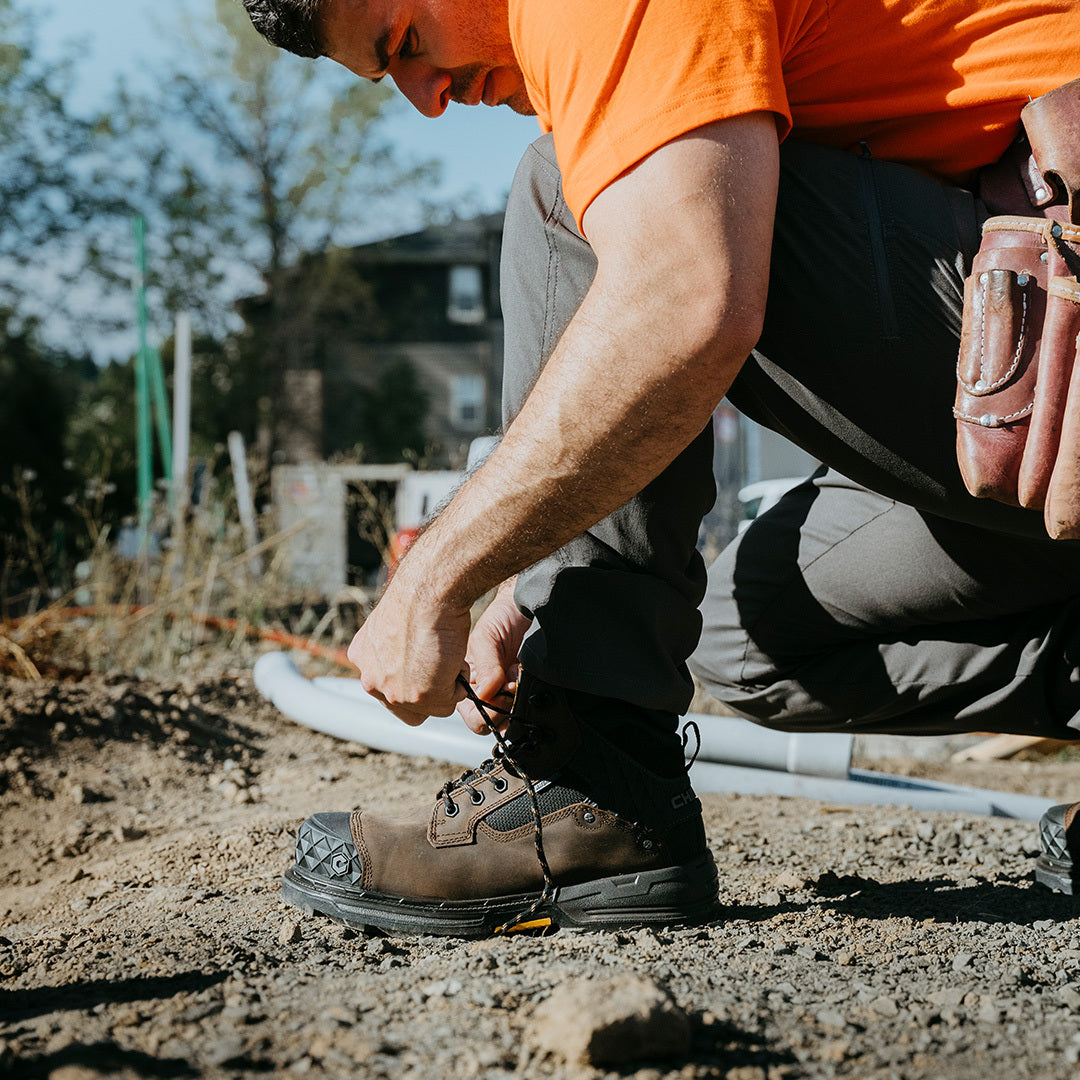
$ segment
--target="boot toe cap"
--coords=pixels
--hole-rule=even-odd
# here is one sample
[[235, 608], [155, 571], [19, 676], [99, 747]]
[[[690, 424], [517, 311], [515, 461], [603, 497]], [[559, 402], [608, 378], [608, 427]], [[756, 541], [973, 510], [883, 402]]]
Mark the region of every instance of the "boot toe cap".
[[297, 834], [295, 853], [296, 867], [308, 876], [341, 885], [353, 886], [360, 885], [363, 869], [360, 858], [353, 842], [350, 822], [351, 814], [347, 812], [324, 812], [313, 815], [303, 822]]

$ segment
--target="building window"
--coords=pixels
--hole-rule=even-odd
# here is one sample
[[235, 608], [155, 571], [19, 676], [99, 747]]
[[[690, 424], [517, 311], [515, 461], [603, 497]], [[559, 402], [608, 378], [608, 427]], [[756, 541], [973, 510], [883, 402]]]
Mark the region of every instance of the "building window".
[[483, 376], [477, 374], [453, 375], [451, 382], [450, 418], [453, 425], [460, 430], [469, 431], [479, 430], [484, 426], [485, 412], [485, 384]]
[[485, 317], [482, 274], [479, 266], [458, 265], [450, 267], [449, 278], [447, 317], [450, 322], [460, 324], [475, 325], [483, 322]]

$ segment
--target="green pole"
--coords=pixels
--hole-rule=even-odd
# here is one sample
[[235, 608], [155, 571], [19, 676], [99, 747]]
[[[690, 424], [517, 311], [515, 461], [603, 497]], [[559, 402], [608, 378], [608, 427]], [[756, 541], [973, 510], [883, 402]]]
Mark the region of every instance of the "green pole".
[[169, 408], [161, 358], [157, 349], [152, 347], [148, 349], [150, 384], [153, 397], [154, 411], [158, 435], [159, 447], [163, 462], [164, 476], [169, 486], [170, 502], [174, 502], [175, 496], [173, 489], [173, 454]]
[[150, 404], [148, 371], [149, 363], [147, 336], [148, 318], [145, 291], [146, 265], [145, 236], [145, 222], [140, 214], [133, 219], [133, 228], [136, 250], [136, 272], [134, 284], [138, 326], [139, 343], [135, 366], [137, 429], [137, 482], [140, 549], [146, 550], [148, 543], [148, 532], [152, 514], [152, 461]]

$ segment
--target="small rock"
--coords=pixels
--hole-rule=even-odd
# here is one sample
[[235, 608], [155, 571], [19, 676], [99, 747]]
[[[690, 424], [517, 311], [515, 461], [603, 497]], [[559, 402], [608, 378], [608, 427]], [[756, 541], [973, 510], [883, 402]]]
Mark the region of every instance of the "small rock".
[[835, 1009], [822, 1009], [815, 1014], [815, 1020], [819, 1026], [830, 1030], [843, 1031], [847, 1024], [847, 1019], [841, 1012]]
[[1060, 989], [1057, 995], [1060, 1002], [1065, 1005], [1074, 1012], [1080, 1013], [1080, 992], [1071, 986], [1067, 986]]
[[230, 1035], [212, 1042], [205, 1050], [204, 1060], [207, 1065], [214, 1066], [221, 1066], [234, 1059], [241, 1057], [245, 1048], [243, 1039], [235, 1035]]
[[955, 954], [952, 964], [953, 971], [961, 971], [971, 965], [973, 958], [973, 954], [963, 952]]
[[526, 1039], [541, 1054], [570, 1062], [600, 1067], [627, 1063], [639, 1060], [682, 1056], [689, 1051], [691, 1039], [690, 1021], [659, 985], [639, 976], [618, 976], [601, 980], [576, 979], [560, 985], [535, 1011]]
[[851, 1053], [851, 1043], [847, 1040], [833, 1040], [823, 1045], [820, 1052], [821, 1058], [826, 1061], [838, 1063], [843, 1062]]
[[290, 944], [298, 942], [302, 939], [302, 935], [299, 922], [293, 919], [286, 918], [283, 922], [279, 932], [279, 942], [284, 945]]
[[965, 996], [966, 992], [963, 988], [947, 988], [941, 990], [935, 991], [927, 995], [927, 1000], [936, 1005], [941, 1006], [955, 1007], [959, 1005]]
[[459, 980], [453, 979], [441, 980], [427, 985], [421, 988], [421, 993], [425, 998], [438, 997], [450, 997], [455, 995], [460, 992], [462, 988], [462, 984]]
[[887, 996], [882, 996], [871, 1002], [871, 1007], [878, 1015], [889, 1018], [896, 1017], [899, 1012], [899, 1005], [895, 999]]
[[806, 886], [806, 879], [802, 876], [792, 871], [788, 870], [781, 873], [772, 883], [772, 888], [781, 892], [795, 892], [802, 891]]

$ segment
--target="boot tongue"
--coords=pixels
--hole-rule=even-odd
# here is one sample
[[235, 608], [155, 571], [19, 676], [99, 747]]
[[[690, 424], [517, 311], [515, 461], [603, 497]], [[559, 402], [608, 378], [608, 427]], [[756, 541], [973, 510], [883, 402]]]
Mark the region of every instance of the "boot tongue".
[[568, 708], [565, 696], [561, 690], [524, 674], [519, 681], [506, 732], [510, 755], [528, 774], [533, 781], [550, 778], [570, 762], [581, 743], [579, 728]]

